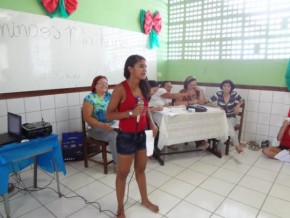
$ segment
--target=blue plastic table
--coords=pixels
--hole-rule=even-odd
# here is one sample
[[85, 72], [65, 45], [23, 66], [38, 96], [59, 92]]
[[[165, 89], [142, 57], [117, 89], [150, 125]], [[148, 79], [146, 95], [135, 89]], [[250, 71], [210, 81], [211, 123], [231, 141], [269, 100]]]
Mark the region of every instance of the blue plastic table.
[[[39, 138], [31, 140], [27, 142], [21, 143], [14, 143], [10, 144], [0, 147], [0, 195], [3, 195], [5, 205], [5, 209], [7, 217], [10, 217], [10, 212], [8, 198], [8, 185], [9, 175], [20, 171], [33, 163], [37, 156], [37, 165], [44, 170], [51, 173], [61, 171], [65, 176], [66, 171], [59, 144], [57, 135], [53, 134], [46, 137]], [[57, 181], [58, 187], [59, 189], [59, 182]], [[58, 180], [58, 173], [57, 175], [57, 180]]]

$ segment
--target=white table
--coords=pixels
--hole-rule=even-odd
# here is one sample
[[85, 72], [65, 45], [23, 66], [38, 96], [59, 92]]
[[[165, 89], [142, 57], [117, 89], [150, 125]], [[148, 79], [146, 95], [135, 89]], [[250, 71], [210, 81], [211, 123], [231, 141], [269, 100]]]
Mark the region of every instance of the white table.
[[224, 111], [218, 108], [208, 107], [206, 112], [188, 112], [185, 108], [179, 107], [172, 107], [166, 108], [162, 111], [154, 112], [152, 114], [153, 119], [159, 128], [159, 132], [158, 149], [161, 151], [164, 146], [168, 146], [181, 143], [214, 138], [214, 139], [227, 140], [228, 136], [228, 125], [226, 115]]

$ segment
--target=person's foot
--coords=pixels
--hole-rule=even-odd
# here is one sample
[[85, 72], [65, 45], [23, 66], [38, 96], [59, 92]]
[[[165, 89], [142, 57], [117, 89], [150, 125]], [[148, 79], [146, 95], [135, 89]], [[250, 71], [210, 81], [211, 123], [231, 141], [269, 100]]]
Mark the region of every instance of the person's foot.
[[141, 205], [145, 207], [155, 213], [158, 213], [159, 211], [159, 207], [158, 206], [154, 204], [149, 201], [145, 202], [142, 202]]
[[115, 217], [120, 218], [126, 218], [123, 207], [122, 209], [118, 209], [117, 214], [117, 216]]
[[243, 148], [242, 147], [238, 145], [238, 146], [235, 147], [237, 152], [239, 153], [243, 152]]
[[206, 141], [205, 141], [201, 143], [198, 147], [199, 150], [203, 150], [204, 152], [208, 147], [209, 149], [210, 144]]

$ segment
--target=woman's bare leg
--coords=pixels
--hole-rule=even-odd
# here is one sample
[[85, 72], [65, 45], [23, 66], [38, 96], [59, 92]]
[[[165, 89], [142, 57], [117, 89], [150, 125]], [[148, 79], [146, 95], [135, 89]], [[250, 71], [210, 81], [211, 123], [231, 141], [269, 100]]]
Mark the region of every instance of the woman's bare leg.
[[135, 172], [136, 178], [140, 193], [141, 197], [141, 204], [150, 210], [155, 213], [157, 213], [160, 211], [159, 210], [158, 206], [151, 203], [148, 198], [147, 192], [147, 188], [145, 172], [147, 161], [147, 159], [146, 150], [140, 150], [136, 152], [135, 157], [135, 163], [134, 168], [135, 166]]
[[118, 154], [118, 168], [116, 180], [116, 190], [118, 206], [117, 217], [120, 218], [125, 218], [124, 207], [124, 197], [126, 184], [126, 180], [128, 175], [130, 171], [130, 169], [134, 156], [135, 155], [122, 155]]

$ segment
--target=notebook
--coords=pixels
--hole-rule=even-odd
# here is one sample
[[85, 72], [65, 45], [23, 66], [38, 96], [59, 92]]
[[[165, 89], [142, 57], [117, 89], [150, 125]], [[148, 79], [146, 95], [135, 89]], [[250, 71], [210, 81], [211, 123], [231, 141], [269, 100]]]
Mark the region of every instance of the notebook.
[[20, 142], [22, 139], [21, 133], [22, 117], [19, 115], [8, 112], [8, 122], [7, 120], [8, 128], [8, 133], [6, 133], [0, 134], [0, 146], [15, 142]]

